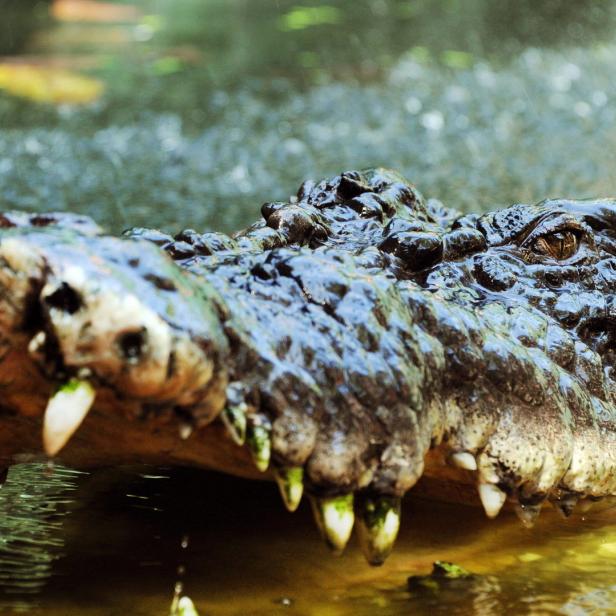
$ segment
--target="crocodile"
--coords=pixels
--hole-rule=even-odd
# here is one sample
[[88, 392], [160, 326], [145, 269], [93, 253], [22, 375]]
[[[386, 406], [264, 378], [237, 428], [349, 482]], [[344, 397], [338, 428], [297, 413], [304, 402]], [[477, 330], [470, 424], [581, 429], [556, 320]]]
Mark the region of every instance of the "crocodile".
[[335, 552], [342, 552], [354, 528], [368, 562], [381, 565], [392, 549], [400, 523], [400, 500], [410, 489], [434, 498], [481, 502], [488, 517], [495, 517], [505, 505], [514, 508], [525, 525], [532, 525], [546, 501], [568, 516], [580, 500], [585, 504], [616, 495], [616, 200], [546, 200], [536, 204], [517, 204], [485, 214], [463, 214], [434, 199], [425, 199], [413, 185], [391, 170], [350, 171], [320, 182], [306, 181], [288, 202], [265, 202], [260, 221], [233, 235], [187, 229], [173, 236], [155, 229], [133, 228], [116, 237], [104, 233], [92, 219], [70, 213], [32, 214], [8, 211], [0, 216], [0, 465], [47, 454], [77, 468], [140, 462], [198, 466], [250, 478], [276, 479], [287, 509], [294, 511], [306, 493], [325, 540]]

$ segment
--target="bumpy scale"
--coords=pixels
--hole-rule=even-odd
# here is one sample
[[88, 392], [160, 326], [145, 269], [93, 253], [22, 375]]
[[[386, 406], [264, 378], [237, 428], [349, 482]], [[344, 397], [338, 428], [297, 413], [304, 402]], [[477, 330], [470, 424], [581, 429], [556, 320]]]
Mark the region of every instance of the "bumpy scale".
[[[474, 482], [488, 517], [494, 517], [511, 500], [525, 525], [532, 524], [546, 499], [568, 516], [579, 499], [585, 502], [616, 494], [616, 200], [546, 201], [533, 205], [518, 204], [484, 215], [462, 215], [435, 200], [425, 200], [414, 187], [392, 171], [349, 172], [318, 183], [306, 182], [291, 201], [265, 203], [261, 221], [232, 236], [186, 230], [173, 237], [159, 231], [134, 228], [119, 239], [107, 236], [87, 217], [9, 213], [0, 217], [0, 381], [3, 386], [2, 431], [13, 438], [0, 437], [1, 460], [33, 448], [24, 422], [45, 408], [31, 390], [49, 392], [73, 378], [85, 379], [96, 395], [92, 411], [61, 454], [69, 461], [82, 464], [102, 449], [97, 436], [120, 426], [129, 436], [109, 441], [106, 454], [114, 459], [167, 459], [251, 475], [242, 456], [226, 444], [244, 443], [260, 473], [272, 468], [287, 507], [295, 510], [305, 489], [310, 497], [321, 532], [335, 551], [343, 550], [357, 517], [360, 544], [369, 561], [379, 565], [391, 550], [399, 525], [399, 500], [424, 475], [429, 479], [451, 471], [454, 482]], [[88, 409], [84, 398], [59, 422], [55, 398], [49, 403], [44, 432], [57, 434], [46, 450], [53, 455], [70, 438]], [[195, 428], [183, 443], [164, 435], [171, 425]], [[220, 438], [212, 421], [222, 418], [230, 438]]]

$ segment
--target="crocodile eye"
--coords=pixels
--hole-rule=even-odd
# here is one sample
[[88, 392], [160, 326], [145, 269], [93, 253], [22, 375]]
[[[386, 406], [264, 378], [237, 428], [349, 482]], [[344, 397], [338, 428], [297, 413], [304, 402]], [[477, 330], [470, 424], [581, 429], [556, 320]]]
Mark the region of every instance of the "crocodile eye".
[[577, 234], [572, 231], [567, 230], [558, 232], [551, 233], [541, 236], [533, 242], [532, 249], [535, 253], [551, 257], [558, 260], [565, 260], [570, 258], [577, 253], [579, 245], [579, 239]]

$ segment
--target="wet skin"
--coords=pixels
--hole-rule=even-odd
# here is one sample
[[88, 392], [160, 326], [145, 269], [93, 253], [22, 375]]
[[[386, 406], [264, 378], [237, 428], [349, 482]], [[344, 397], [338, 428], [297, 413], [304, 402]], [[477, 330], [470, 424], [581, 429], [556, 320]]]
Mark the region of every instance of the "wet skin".
[[[616, 494], [616, 355], [616, 200], [547, 201], [534, 205], [516, 205], [489, 214], [463, 216], [434, 200], [424, 200], [414, 187], [392, 171], [349, 172], [320, 183], [305, 182], [291, 203], [265, 203], [262, 220], [234, 236], [185, 230], [174, 238], [156, 230], [132, 229], [121, 238], [107, 237], [88, 219], [67, 215], [4, 214], [0, 236], [1, 425], [0, 450], [6, 464], [41, 450], [40, 433], [46, 402], [56, 386], [73, 377], [88, 381], [97, 392], [93, 409], [59, 456], [70, 465], [87, 466], [142, 461], [197, 465], [256, 478], [267, 467], [277, 475], [283, 491], [306, 489], [314, 500], [316, 517], [332, 547], [342, 550], [345, 532], [328, 533], [327, 507], [333, 503], [342, 517], [335, 524], [352, 527], [353, 495], [361, 532], [372, 537], [372, 563], [382, 562], [391, 545], [377, 551], [370, 529], [388, 513], [398, 516], [399, 498], [414, 486], [436, 497], [465, 501], [476, 486], [488, 516], [495, 516], [508, 498], [525, 524], [531, 524], [547, 499], [568, 515], [579, 499], [595, 499]], [[297, 505], [297, 492], [285, 499], [289, 509]]]

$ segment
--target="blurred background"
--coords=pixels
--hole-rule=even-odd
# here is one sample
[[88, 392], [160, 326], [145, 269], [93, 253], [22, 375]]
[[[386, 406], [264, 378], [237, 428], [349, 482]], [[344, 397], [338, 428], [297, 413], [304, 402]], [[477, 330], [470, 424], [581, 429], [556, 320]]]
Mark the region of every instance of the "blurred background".
[[563, 195], [578, 197], [616, 194], [614, 169], [615, 121], [616, 2], [587, 0], [333, 0], [138, 0], [131, 2], [98, 2], [91, 0], [0, 0], [0, 202], [3, 207], [86, 212], [116, 231], [131, 225], [232, 231], [254, 219], [263, 200], [288, 198], [305, 178], [334, 175], [345, 169], [382, 165], [399, 169], [425, 193], [463, 211]]
[[[615, 154], [616, 150], [616, 2], [609, 0], [335, 0], [138, 0], [127, 2], [84, 0], [0, 0], [0, 209], [69, 210], [89, 214], [115, 232], [132, 225], [160, 227], [171, 232], [187, 227], [233, 231], [256, 219], [262, 201], [288, 198], [304, 179], [332, 176], [346, 169], [383, 165], [402, 171], [424, 194], [466, 211], [554, 196], [616, 196]], [[240, 481], [186, 469], [130, 468], [83, 474], [58, 466], [28, 463], [13, 467], [0, 494], [0, 613], [34, 616], [165, 616], [177, 581], [181, 581], [203, 615], [395, 616], [405, 614], [609, 614], [616, 604], [616, 521], [613, 514], [578, 515], [560, 522], [549, 509], [533, 530], [523, 529], [511, 514], [487, 524], [480, 510], [407, 500], [397, 549], [382, 569], [369, 569], [354, 543], [336, 560], [321, 545], [306, 503], [292, 517], [284, 511], [274, 486]], [[405, 578], [430, 571], [433, 560], [452, 560], [477, 574], [469, 583], [408, 592]]]

